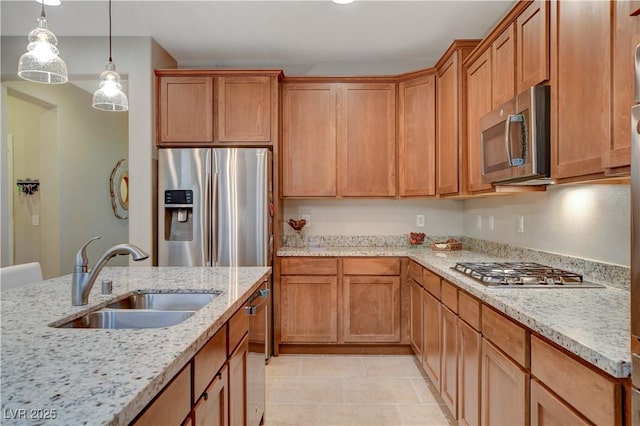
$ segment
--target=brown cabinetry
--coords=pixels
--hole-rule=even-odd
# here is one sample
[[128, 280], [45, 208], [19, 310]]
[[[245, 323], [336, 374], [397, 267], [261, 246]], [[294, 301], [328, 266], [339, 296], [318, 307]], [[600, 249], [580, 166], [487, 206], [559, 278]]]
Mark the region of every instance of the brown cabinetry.
[[179, 425], [186, 419], [190, 412], [191, 408], [191, 365], [189, 364], [183, 369], [145, 410], [143, 414], [134, 422], [135, 426], [166, 424]]
[[247, 368], [248, 346], [248, 337], [246, 334], [239, 344], [229, 357], [228, 365], [229, 373], [228, 389], [229, 399], [229, 425], [244, 425], [247, 421]]
[[457, 315], [445, 306], [441, 306], [441, 313], [442, 346], [441, 365], [441, 395], [445, 403], [455, 418], [457, 415], [457, 405], [458, 401], [457, 396], [457, 391], [458, 339], [458, 324]]
[[441, 380], [441, 354], [442, 350], [441, 337], [441, 305], [438, 299], [428, 292], [423, 292], [423, 306], [422, 310], [423, 316], [423, 341], [422, 364], [424, 369], [434, 385], [439, 391]]
[[282, 153], [283, 160], [282, 167], [282, 194], [286, 197], [335, 197], [337, 193], [337, 129], [336, 124], [337, 90], [335, 84], [312, 83], [284, 84], [282, 105], [283, 111]]
[[515, 20], [517, 45], [516, 54], [517, 61], [516, 74], [516, 83], [517, 93], [521, 93], [530, 87], [541, 83], [549, 79], [549, 24], [548, 11], [550, 2], [543, 0], [534, 0], [527, 7]]
[[465, 127], [464, 112], [466, 108], [466, 94], [464, 90], [466, 82], [466, 76], [462, 71], [462, 62], [477, 43], [476, 41], [455, 41], [436, 65], [437, 75], [436, 105], [437, 109], [436, 131], [437, 137], [436, 162], [436, 176], [437, 194], [442, 195], [456, 195], [465, 191], [462, 166], [466, 157], [462, 145], [462, 137]]
[[422, 312], [423, 300], [422, 302], [423, 289], [420, 284], [410, 279], [410, 340], [414, 353], [419, 357], [421, 357], [422, 351], [422, 337], [423, 332], [422, 325], [422, 321], [423, 317]]
[[465, 425], [480, 425], [480, 387], [481, 357], [481, 334], [460, 318], [458, 321], [458, 386], [458, 419], [460, 424]]
[[492, 106], [495, 108], [512, 99], [515, 94], [515, 90], [516, 58], [515, 53], [516, 25], [513, 24], [508, 27], [496, 38], [491, 47], [491, 51], [493, 64], [492, 71]]
[[436, 109], [435, 100], [435, 74], [430, 74], [399, 83], [398, 130], [398, 154], [399, 165], [398, 188], [399, 196], [435, 196], [436, 133], [435, 128]]
[[481, 408], [482, 424], [491, 425], [529, 425], [529, 375], [502, 353], [486, 339], [482, 339], [482, 363]]
[[282, 75], [280, 71], [212, 70], [196, 70], [177, 69], [173, 70], [156, 70], [157, 82], [157, 145], [164, 147], [189, 147], [223, 145], [227, 144], [258, 145], [262, 146], [271, 144], [276, 140], [278, 116], [278, 82]]
[[228, 408], [229, 400], [228, 371], [228, 367], [224, 366], [216, 376], [216, 377], [206, 389], [196, 404], [193, 415], [195, 419], [193, 423], [197, 426], [225, 426], [229, 424], [229, 412]]
[[570, 407], [540, 384], [535, 380], [531, 380], [531, 426], [556, 425], [568, 425], [585, 426], [591, 424], [586, 421]]

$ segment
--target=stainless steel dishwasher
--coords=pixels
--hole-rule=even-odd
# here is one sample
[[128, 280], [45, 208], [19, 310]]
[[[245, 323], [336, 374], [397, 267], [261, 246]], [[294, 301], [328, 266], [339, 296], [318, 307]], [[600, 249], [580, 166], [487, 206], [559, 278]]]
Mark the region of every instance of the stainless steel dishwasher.
[[246, 304], [245, 309], [249, 317], [249, 327], [248, 338], [249, 346], [247, 364], [247, 426], [257, 426], [263, 424], [265, 407], [265, 366], [269, 356], [269, 346], [271, 325], [270, 320], [270, 312], [271, 294], [268, 280], [250, 297]]

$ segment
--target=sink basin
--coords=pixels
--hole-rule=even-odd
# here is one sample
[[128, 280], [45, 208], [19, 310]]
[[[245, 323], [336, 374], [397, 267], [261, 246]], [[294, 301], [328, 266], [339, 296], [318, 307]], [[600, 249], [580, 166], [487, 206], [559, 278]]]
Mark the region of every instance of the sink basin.
[[218, 295], [213, 293], [135, 293], [126, 298], [112, 303], [106, 306], [106, 308], [113, 309], [126, 309], [145, 310], [150, 309], [155, 310], [178, 311], [193, 311], [201, 309]]
[[174, 310], [170, 311], [146, 310], [113, 310], [106, 309], [93, 312], [66, 323], [57, 326], [57, 328], [92, 328], [115, 329], [128, 329], [159, 328], [172, 326], [180, 323], [184, 321], [195, 313], [194, 311], [178, 311]]

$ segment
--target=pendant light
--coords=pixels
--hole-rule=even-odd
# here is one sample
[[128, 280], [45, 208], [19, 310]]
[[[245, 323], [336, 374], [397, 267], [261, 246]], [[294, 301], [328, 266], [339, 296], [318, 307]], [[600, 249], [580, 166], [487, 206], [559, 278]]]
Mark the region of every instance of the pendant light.
[[31, 31], [28, 36], [29, 42], [27, 48], [27, 52], [20, 57], [18, 67], [18, 76], [23, 79], [35, 82], [47, 84], [62, 84], [68, 82], [67, 68], [65, 62], [58, 56], [57, 39], [55, 35], [47, 29], [47, 20], [45, 14], [43, 0], [42, 5], [41, 16], [37, 19], [38, 27]]
[[112, 19], [111, 14], [111, 0], [109, 0], [109, 56], [105, 71], [101, 73], [100, 78], [99, 89], [94, 93], [93, 98], [92, 106], [97, 109], [108, 111], [128, 111], [128, 101], [127, 97], [122, 90], [121, 79], [112, 60], [112, 44], [111, 23]]

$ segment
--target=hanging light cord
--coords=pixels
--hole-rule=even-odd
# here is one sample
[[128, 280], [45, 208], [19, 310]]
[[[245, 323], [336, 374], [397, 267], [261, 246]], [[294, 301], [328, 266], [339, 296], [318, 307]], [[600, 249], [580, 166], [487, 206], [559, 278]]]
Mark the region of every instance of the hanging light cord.
[[109, 50], [109, 61], [111, 64], [112, 60], [112, 25], [111, 6], [111, 0], [109, 0]]
[[41, 5], [42, 3], [41, 16], [42, 18], [46, 18], [45, 14], [44, 5], [45, 7], [44, 2], [44, 0], [42, 0]]

